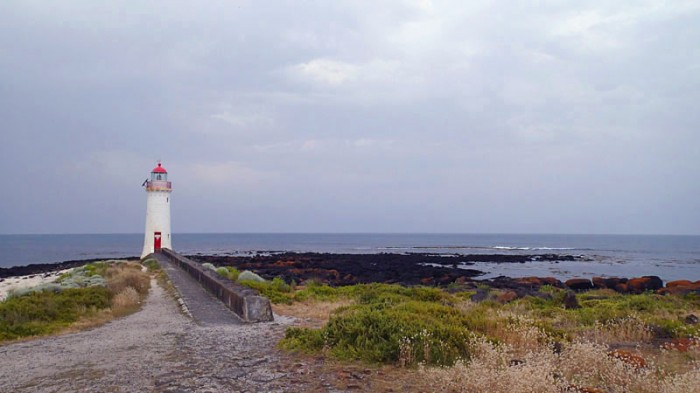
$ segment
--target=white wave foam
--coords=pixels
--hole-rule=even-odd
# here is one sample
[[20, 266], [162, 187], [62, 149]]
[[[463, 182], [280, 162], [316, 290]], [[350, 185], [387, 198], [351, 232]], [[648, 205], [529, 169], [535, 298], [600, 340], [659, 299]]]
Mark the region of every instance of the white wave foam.
[[531, 250], [548, 250], [552, 251], [561, 250], [575, 250], [575, 248], [565, 247], [526, 247], [504, 246], [493, 246], [492, 249], [503, 250], [526, 250], [524, 251]]

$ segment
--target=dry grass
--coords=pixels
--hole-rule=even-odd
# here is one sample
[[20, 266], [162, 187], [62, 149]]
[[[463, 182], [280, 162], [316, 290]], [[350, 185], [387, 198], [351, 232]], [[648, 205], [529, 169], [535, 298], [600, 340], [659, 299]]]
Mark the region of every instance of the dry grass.
[[72, 333], [100, 326], [114, 319], [128, 315], [139, 310], [141, 305], [147, 296], [150, 288], [150, 277], [148, 273], [142, 271], [141, 265], [136, 262], [127, 262], [119, 261], [110, 264], [105, 273], [105, 277], [107, 281], [107, 288], [113, 295], [110, 308], [98, 312], [88, 317], [82, 318], [68, 327], [60, 331], [59, 334], [65, 334]]
[[604, 323], [596, 322], [592, 329], [581, 332], [579, 336], [593, 342], [602, 344], [607, 343], [626, 342], [647, 343], [653, 340], [653, 333], [649, 326], [640, 318], [636, 315], [632, 314], [629, 316], [615, 320], [608, 321]]
[[115, 317], [119, 317], [130, 314], [138, 310], [148, 294], [150, 288], [151, 278], [149, 274], [144, 271], [141, 264], [128, 262], [112, 264], [107, 270], [105, 274], [107, 281], [107, 288], [113, 296], [112, 299], [111, 312]]
[[[452, 367], [440, 368], [430, 368], [420, 367], [420, 372], [431, 384], [436, 391], [453, 392], [550, 392], [593, 391], [637, 393], [657, 392], [672, 393], [691, 393], [700, 391], [700, 369], [697, 362], [684, 362], [689, 365], [682, 371], [670, 372], [664, 359], [647, 358], [646, 368], [638, 368], [622, 359], [609, 356], [609, 348], [604, 345], [579, 341], [568, 344], [559, 354], [549, 345], [543, 345], [515, 359], [513, 354], [518, 351], [509, 345], [495, 345], [482, 339], [476, 339], [474, 343], [474, 353], [471, 362], [461, 362]], [[687, 355], [698, 358], [698, 352]]]
[[141, 297], [137, 291], [132, 287], [128, 286], [119, 293], [112, 298], [112, 312], [116, 315], [123, 315], [136, 308], [138, 308], [141, 301]]
[[308, 300], [291, 304], [272, 304], [273, 312], [280, 315], [290, 316], [299, 319], [299, 326], [309, 328], [319, 328], [326, 324], [330, 318], [331, 314], [339, 308], [353, 304], [355, 301], [343, 298], [331, 301], [320, 301]]
[[143, 296], [147, 295], [150, 288], [150, 276], [141, 270], [141, 265], [137, 263], [122, 262], [114, 264], [107, 269], [105, 275], [107, 282], [107, 287], [111, 293], [115, 296], [123, 292], [126, 288], [130, 287], [134, 289], [139, 295]]

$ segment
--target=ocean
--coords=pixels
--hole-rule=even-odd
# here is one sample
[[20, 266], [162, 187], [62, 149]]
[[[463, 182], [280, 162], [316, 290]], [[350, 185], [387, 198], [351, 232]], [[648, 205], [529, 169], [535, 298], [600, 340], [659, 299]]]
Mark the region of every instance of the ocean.
[[[584, 258], [575, 261], [511, 263], [477, 263], [468, 267], [486, 272], [482, 279], [502, 275], [514, 277], [529, 276], [552, 276], [562, 279], [577, 277], [608, 276], [634, 277], [645, 275], [656, 275], [665, 280], [689, 279], [700, 280], [700, 236], [582, 235], [459, 234], [173, 234], [173, 249], [185, 255], [248, 255], [255, 252], [293, 251], [300, 252], [357, 253], [425, 253], [446, 255], [457, 254], [543, 254], [549, 253], [579, 255]], [[38, 263], [49, 263], [70, 260], [103, 259], [138, 256], [142, 248], [143, 234], [96, 234], [92, 235], [0, 235], [0, 268]]]

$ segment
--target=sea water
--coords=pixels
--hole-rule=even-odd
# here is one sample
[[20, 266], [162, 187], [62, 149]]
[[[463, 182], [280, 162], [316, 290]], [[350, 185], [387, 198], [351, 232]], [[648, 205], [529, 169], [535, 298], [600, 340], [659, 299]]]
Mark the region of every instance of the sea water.
[[[582, 256], [575, 261], [510, 263], [477, 263], [466, 267], [486, 272], [481, 279], [502, 275], [514, 277], [523, 276], [552, 276], [562, 279], [574, 277], [611, 276], [629, 277], [655, 274], [666, 280], [687, 279], [700, 281], [700, 236], [585, 235], [458, 234], [173, 234], [173, 248], [182, 254], [221, 255], [247, 255], [258, 252], [292, 251], [299, 252], [359, 253], [428, 253], [448, 256], [455, 254], [541, 254], [550, 253]], [[79, 235], [0, 235], [0, 268], [37, 263], [49, 263], [70, 260], [134, 257], [138, 256], [142, 246], [143, 234], [83, 234]]]

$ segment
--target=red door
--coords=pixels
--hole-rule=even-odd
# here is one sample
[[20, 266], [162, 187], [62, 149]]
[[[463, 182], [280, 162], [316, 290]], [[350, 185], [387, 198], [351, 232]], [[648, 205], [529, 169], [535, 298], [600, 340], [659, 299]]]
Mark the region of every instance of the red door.
[[161, 249], [161, 232], [155, 232], [154, 235], [154, 252], [159, 252]]

